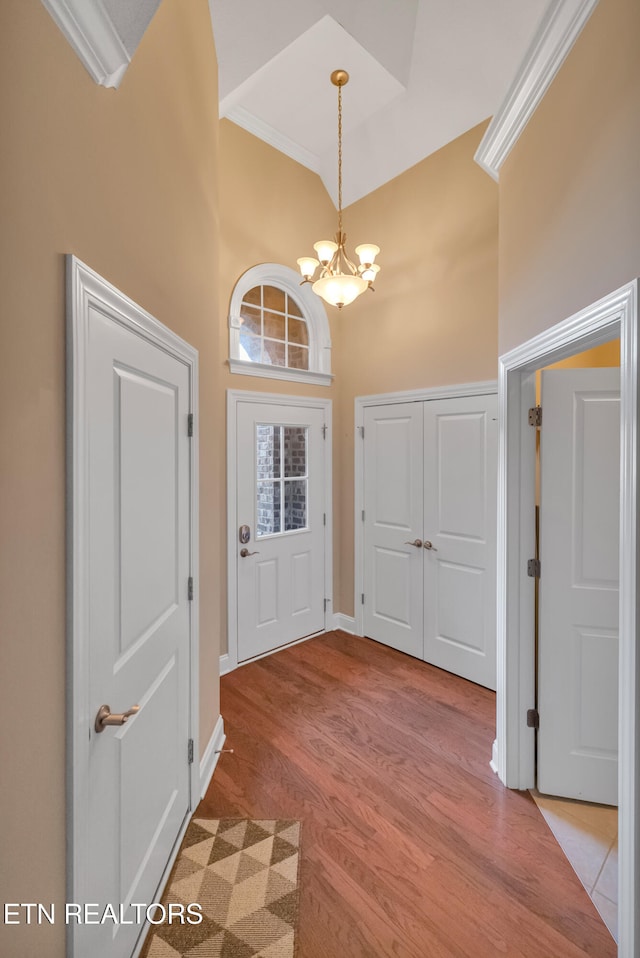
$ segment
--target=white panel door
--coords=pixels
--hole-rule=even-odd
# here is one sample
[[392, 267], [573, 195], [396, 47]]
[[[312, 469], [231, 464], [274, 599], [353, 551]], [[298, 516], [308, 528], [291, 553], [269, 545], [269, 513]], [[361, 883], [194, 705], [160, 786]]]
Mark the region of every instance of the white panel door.
[[[89, 623], [88, 648], [90, 728], [88, 795], [87, 874], [80, 901], [105, 904], [154, 903], [160, 880], [189, 808], [189, 669], [190, 605], [187, 594], [190, 569], [190, 456], [187, 430], [190, 396], [189, 369], [183, 363], [95, 309], [89, 311], [87, 381], [88, 462]], [[78, 927], [76, 955], [98, 958], [129, 958], [142, 927], [127, 910], [128, 924], [95, 924]], [[109, 705], [112, 713], [123, 713], [136, 704], [140, 710], [124, 724], [95, 731], [94, 718], [101, 705]]]
[[424, 512], [424, 660], [493, 690], [496, 686], [496, 598], [497, 446], [497, 397], [492, 395], [429, 401], [425, 403], [424, 424], [424, 463], [425, 487]]
[[540, 549], [538, 681], [539, 685], [538, 788], [546, 793], [606, 804], [617, 804], [618, 624], [620, 444], [620, 404], [619, 369], [546, 370], [542, 374], [543, 423], [540, 440]]
[[490, 688], [496, 689], [496, 598], [495, 544], [496, 540], [497, 398], [489, 396], [421, 401], [364, 407], [364, 633], [369, 637]]
[[423, 652], [423, 558], [422, 541], [423, 519], [423, 404], [419, 402], [365, 408], [364, 421], [364, 557], [364, 630], [366, 635], [401, 651], [422, 658]]
[[[325, 566], [324, 537], [324, 409], [242, 401], [237, 404], [237, 582], [238, 660], [242, 662], [324, 629]], [[240, 529], [247, 526], [250, 537], [247, 541], [241, 540]]]

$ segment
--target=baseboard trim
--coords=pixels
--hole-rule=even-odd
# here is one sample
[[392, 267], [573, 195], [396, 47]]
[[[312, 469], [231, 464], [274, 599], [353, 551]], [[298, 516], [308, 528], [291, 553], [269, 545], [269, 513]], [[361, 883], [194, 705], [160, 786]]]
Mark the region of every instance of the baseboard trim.
[[203, 798], [212, 778], [219, 756], [220, 751], [225, 741], [224, 725], [222, 716], [220, 715], [217, 721], [208, 744], [200, 762], [200, 798]]
[[341, 613], [335, 613], [333, 617], [333, 628], [341, 630], [351, 634], [355, 634], [355, 618]]
[[220, 676], [227, 674], [233, 671], [236, 667], [236, 663], [233, 662], [229, 653], [225, 653], [220, 656]]

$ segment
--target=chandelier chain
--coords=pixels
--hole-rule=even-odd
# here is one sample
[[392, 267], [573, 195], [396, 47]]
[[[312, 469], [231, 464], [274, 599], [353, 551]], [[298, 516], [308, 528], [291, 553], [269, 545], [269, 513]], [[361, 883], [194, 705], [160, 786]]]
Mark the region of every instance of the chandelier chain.
[[342, 234], [342, 86], [338, 84], [338, 225], [340, 234]]
[[[355, 248], [360, 260], [359, 267], [349, 258], [345, 248], [346, 237], [343, 231], [343, 210], [342, 172], [343, 152], [342, 136], [343, 130], [342, 87], [350, 80], [347, 70], [339, 69], [331, 73], [331, 81], [338, 89], [337, 105], [338, 171], [338, 204], [338, 230], [333, 241], [324, 239], [313, 244], [318, 257], [302, 257], [297, 260], [303, 279], [301, 285], [311, 283], [313, 292], [338, 309], [350, 303], [366, 289], [374, 290], [373, 284], [380, 267], [373, 262], [380, 248], [367, 242]], [[320, 267], [320, 276], [314, 282], [313, 278], [317, 267]]]

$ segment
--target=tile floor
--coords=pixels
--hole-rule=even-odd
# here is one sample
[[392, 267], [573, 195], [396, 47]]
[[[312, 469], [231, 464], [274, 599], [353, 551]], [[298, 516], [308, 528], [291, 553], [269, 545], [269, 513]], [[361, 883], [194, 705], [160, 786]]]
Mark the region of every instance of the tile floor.
[[613, 937], [617, 942], [617, 895], [618, 829], [617, 808], [543, 795], [531, 789], [531, 795], [579, 878], [590, 896]]

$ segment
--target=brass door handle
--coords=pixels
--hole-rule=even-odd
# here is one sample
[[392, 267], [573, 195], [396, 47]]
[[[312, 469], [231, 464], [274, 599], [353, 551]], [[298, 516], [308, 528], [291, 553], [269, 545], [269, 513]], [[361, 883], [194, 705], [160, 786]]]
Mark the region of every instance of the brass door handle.
[[418, 549], [422, 547], [423, 544], [421, 539], [416, 538], [414, 541], [409, 542], [409, 541], [405, 542], [405, 544], [408, 544], [413, 546]]
[[101, 734], [107, 726], [121, 726], [125, 724], [131, 716], [135, 715], [140, 709], [140, 705], [135, 705], [125, 712], [115, 714], [111, 713], [110, 706], [105, 704], [100, 707], [97, 713], [94, 726], [96, 732]]
[[424, 540], [424, 548], [428, 550], [434, 551], [438, 551], [438, 549], [437, 548], [433, 546], [432, 542], [428, 540]]
[[259, 554], [259, 552], [257, 551], [250, 552], [247, 548], [242, 548], [240, 551], [240, 557], [245, 558], [252, 555]]

